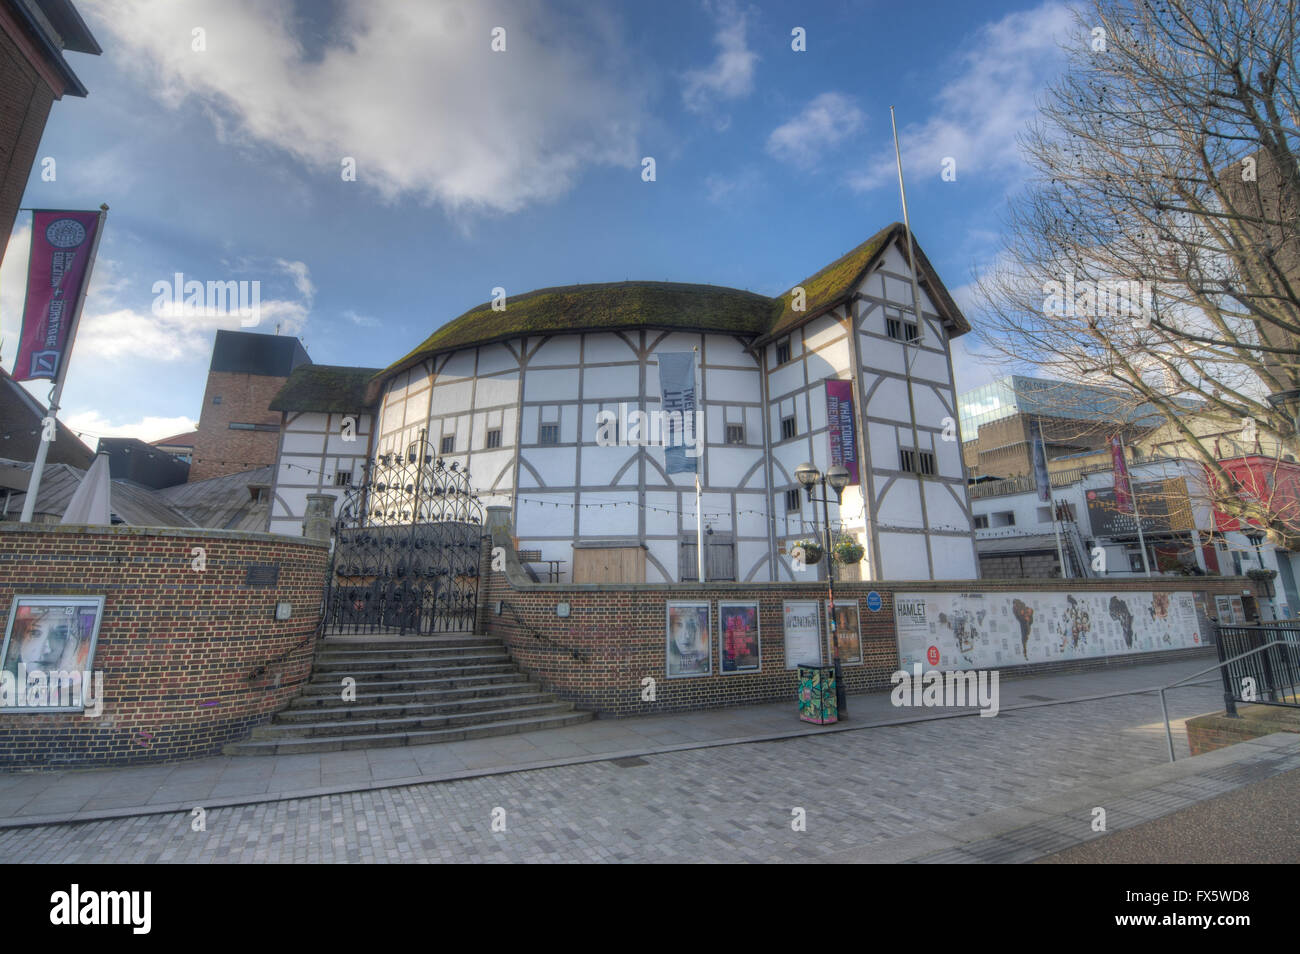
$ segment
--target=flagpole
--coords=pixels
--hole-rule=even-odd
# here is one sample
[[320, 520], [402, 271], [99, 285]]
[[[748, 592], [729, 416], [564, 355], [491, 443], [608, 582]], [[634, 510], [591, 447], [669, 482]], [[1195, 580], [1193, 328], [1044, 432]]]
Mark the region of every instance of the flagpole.
[[1151, 577], [1151, 572], [1141, 522], [1141, 516], [1137, 497], [1136, 484], [1128, 470], [1126, 451], [1121, 431], [1118, 435], [1122, 458], [1125, 464], [1125, 471], [1128, 476], [1129, 490], [1129, 496], [1132, 504], [1145, 575]]
[[[919, 285], [916, 270], [914, 241], [910, 225], [901, 161], [901, 153], [899, 145], [893, 105], [890, 109], [901, 199], [905, 230], [907, 234], [908, 242], [909, 268], [911, 272], [911, 282], [914, 310], [917, 326], [917, 337], [914, 343], [916, 347], [914, 355], [918, 354], [924, 339], [925, 327], [921, 311]], [[909, 343], [905, 339], [903, 344]]]
[[701, 398], [702, 394], [701, 383], [702, 376], [699, 359], [699, 347], [695, 346], [693, 350], [695, 354], [694, 367], [695, 398], [693, 411], [696, 415], [696, 424], [698, 424], [698, 432], [695, 437], [701, 452], [695, 460], [695, 477], [697, 528], [697, 578], [700, 583], [705, 583], [705, 558], [702, 507], [702, 498], [701, 473], [705, 448], [704, 431], [704, 416]]
[[[48, 417], [57, 429], [57, 414], [62, 390], [84, 303], [91, 280], [109, 206], [101, 204], [96, 231], [89, 254], [86, 271], [73, 313], [69, 328], [66, 346], [60, 358], [49, 400]], [[50, 445], [55, 437], [45, 440], [45, 420], [41, 421], [41, 434], [19, 522], [31, 522], [36, 504]]]

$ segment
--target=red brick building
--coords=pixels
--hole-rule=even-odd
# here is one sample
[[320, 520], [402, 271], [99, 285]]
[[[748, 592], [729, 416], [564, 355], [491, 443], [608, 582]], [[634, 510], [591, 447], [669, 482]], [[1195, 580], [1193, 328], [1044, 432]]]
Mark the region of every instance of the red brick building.
[[193, 455], [189, 475], [190, 482], [243, 472], [276, 464], [281, 415], [268, 407], [296, 367], [311, 363], [300, 341], [294, 337], [221, 330], [217, 332], [197, 431], [193, 443]]
[[88, 92], [63, 57], [64, 50], [97, 55], [103, 52], [69, 0], [0, 0], [0, 260], [3, 256], [34, 163], [52, 103], [66, 95], [85, 97]]

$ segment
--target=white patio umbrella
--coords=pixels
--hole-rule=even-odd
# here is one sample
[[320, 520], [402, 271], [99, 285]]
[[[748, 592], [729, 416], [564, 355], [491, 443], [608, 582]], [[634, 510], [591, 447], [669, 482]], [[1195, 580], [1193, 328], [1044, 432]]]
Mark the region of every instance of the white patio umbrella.
[[106, 452], [101, 452], [97, 456], [74, 493], [60, 522], [64, 524], [93, 525], [111, 525], [110, 490], [111, 486], [109, 458]]

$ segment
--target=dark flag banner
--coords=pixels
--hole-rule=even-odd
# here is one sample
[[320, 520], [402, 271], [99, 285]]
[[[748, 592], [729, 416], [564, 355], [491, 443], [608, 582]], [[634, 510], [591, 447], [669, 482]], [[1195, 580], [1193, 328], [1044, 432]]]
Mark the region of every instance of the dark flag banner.
[[681, 421], [679, 426], [664, 425], [666, 473], [695, 473], [697, 469], [696, 457], [689, 450], [700, 436], [696, 433], [697, 407], [695, 376], [695, 356], [693, 352], [663, 353], [658, 356], [661, 397], [661, 407], [666, 420]]
[[71, 347], [71, 334], [83, 289], [89, 275], [101, 217], [98, 211], [34, 211], [26, 297], [20, 343], [13, 376], [16, 380], [56, 379]]
[[827, 379], [825, 383], [830, 464], [843, 466], [850, 472], [850, 485], [858, 485], [860, 481], [852, 391], [852, 380]]
[[1111, 438], [1111, 447], [1113, 467], [1115, 500], [1116, 509], [1119, 513], [1134, 514], [1134, 510], [1131, 485], [1122, 443], [1120, 437], [1116, 436]]

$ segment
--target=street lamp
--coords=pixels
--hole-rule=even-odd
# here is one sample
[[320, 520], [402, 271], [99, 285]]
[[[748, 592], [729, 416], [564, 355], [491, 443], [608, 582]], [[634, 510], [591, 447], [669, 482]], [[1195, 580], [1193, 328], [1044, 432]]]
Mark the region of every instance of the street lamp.
[[832, 465], [823, 476], [812, 463], [803, 463], [796, 468], [795, 476], [806, 492], [809, 501], [823, 503], [824, 552], [827, 563], [828, 593], [828, 625], [836, 683], [836, 694], [838, 718], [847, 718], [846, 693], [842, 674], [835, 618], [833, 561], [827, 496], [824, 489], [820, 499], [813, 496], [814, 487], [819, 483], [835, 491], [838, 506], [842, 503], [842, 492], [851, 479], [850, 471], [840, 465]]

